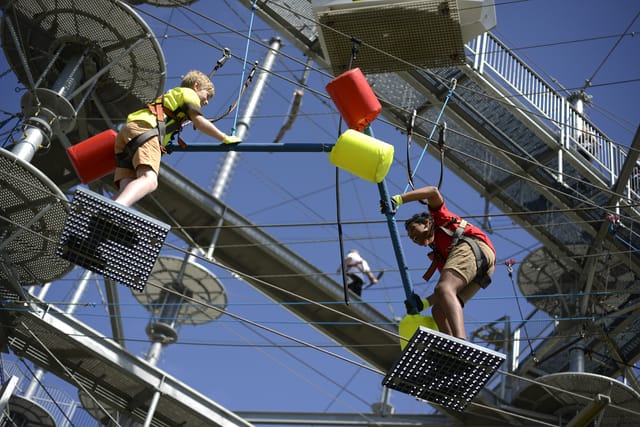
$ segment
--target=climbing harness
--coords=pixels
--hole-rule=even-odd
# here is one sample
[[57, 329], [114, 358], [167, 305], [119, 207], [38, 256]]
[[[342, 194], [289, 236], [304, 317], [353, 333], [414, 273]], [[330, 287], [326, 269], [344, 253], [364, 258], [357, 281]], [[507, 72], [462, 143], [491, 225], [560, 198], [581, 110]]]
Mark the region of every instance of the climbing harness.
[[[253, 66], [242, 86], [239, 95], [235, 100], [228, 108], [226, 111], [217, 117], [209, 120], [214, 123], [220, 120], [225, 117], [230, 113], [237, 107], [242, 96], [252, 81], [257, 70], [259, 63], [258, 61], [255, 61]], [[235, 130], [235, 124], [234, 126], [234, 132]]]
[[[157, 126], [133, 138], [126, 144], [123, 152], [116, 154], [116, 164], [118, 167], [133, 168], [132, 160], [137, 150], [147, 141], [152, 138], [157, 136], [159, 141], [162, 154], [172, 153], [173, 149], [172, 145], [175, 139], [178, 144], [181, 148], [185, 148], [187, 144], [183, 140], [180, 135], [182, 130], [191, 123], [185, 111], [180, 108], [173, 111], [164, 106], [164, 94], [153, 103], [147, 105], [148, 110], [157, 118]], [[221, 57], [216, 61], [216, 65], [208, 75], [209, 79], [224, 65], [231, 56], [229, 49], [225, 47]], [[237, 100], [236, 103], [232, 104], [226, 112], [218, 118], [210, 120], [212, 123], [221, 119], [231, 112], [237, 104]], [[257, 66], [257, 61], [253, 70], [243, 87], [242, 94], [249, 85]], [[167, 134], [171, 134], [171, 138], [165, 146], [164, 141]], [[184, 112], [184, 117], [179, 117], [179, 112]], [[166, 123], [166, 117], [169, 117], [169, 124]]]
[[[467, 243], [473, 251], [476, 262], [476, 275], [473, 281], [479, 284], [480, 287], [485, 288], [491, 283], [491, 278], [487, 273], [490, 267], [488, 260], [475, 238], [468, 236], [464, 234], [465, 228], [469, 225], [467, 221], [463, 219], [459, 222], [458, 226], [454, 231], [446, 227], [457, 223], [457, 220], [453, 219], [446, 224], [437, 228], [436, 232], [441, 231], [451, 237], [450, 249], [463, 242]], [[423, 276], [424, 279], [428, 281], [437, 269], [438, 263], [445, 258], [436, 249], [435, 244], [430, 244], [432, 251], [428, 256], [432, 263]]]
[[[132, 160], [137, 150], [147, 141], [152, 138], [157, 136], [162, 153], [167, 153], [164, 144], [164, 140], [167, 134], [171, 134], [171, 141], [177, 136], [178, 143], [182, 146], [186, 145], [182, 140], [179, 135], [183, 127], [183, 123], [186, 119], [186, 114], [180, 118], [179, 113], [184, 111], [181, 107], [174, 111], [164, 106], [164, 94], [156, 99], [154, 103], [148, 104], [147, 107], [152, 114], [156, 117], [157, 126], [131, 139], [125, 146], [123, 152], [116, 154], [116, 166], [124, 168], [133, 168]], [[169, 123], [166, 122], [166, 117], [169, 117]]]

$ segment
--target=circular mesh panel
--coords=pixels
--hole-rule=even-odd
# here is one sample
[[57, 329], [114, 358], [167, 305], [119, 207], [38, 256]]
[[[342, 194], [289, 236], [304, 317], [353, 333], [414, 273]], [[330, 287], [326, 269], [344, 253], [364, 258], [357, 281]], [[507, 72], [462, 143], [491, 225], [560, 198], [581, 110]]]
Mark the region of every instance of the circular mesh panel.
[[[575, 304], [581, 304], [586, 282], [580, 282], [580, 271], [574, 268], [569, 258], [556, 257], [541, 247], [529, 254], [518, 267], [518, 285], [522, 293], [530, 303], [552, 316], [563, 316], [574, 312]], [[593, 281], [589, 290], [587, 309], [586, 315], [607, 313], [615, 310], [628, 300], [631, 295], [630, 291], [635, 283], [635, 277], [632, 271], [625, 265], [616, 261], [605, 254], [600, 256], [587, 258], [587, 268], [594, 267]], [[588, 247], [584, 245], [570, 245], [572, 254], [587, 254]], [[581, 263], [581, 259], [577, 257], [576, 262]]]
[[[181, 294], [210, 305], [214, 305], [224, 311], [227, 305], [227, 300], [224, 288], [218, 278], [205, 268], [197, 264], [178, 258], [166, 256], [160, 256], [156, 262], [143, 293], [133, 292], [134, 297], [149, 310], [154, 318], [159, 318], [163, 309], [163, 303], [168, 301], [166, 292], [162, 288], [168, 288]], [[185, 300], [181, 302], [175, 321], [180, 324], [190, 324], [194, 325], [206, 323], [219, 318], [223, 312], [189, 300]]]
[[156, 6], [165, 7], [174, 7], [187, 6], [191, 4], [196, 2], [198, 0], [127, 0], [126, 3], [133, 5], [137, 5], [145, 3]]
[[27, 286], [45, 283], [62, 277], [72, 269], [73, 265], [57, 256], [56, 252], [59, 236], [64, 226], [68, 210], [68, 206], [65, 195], [45, 176], [30, 164], [19, 159], [6, 150], [0, 149], [0, 257], [5, 267], [0, 270], [0, 284], [9, 281], [16, 281], [18, 285]]
[[[107, 71], [100, 77], [95, 88], [96, 94], [112, 119], [122, 118], [131, 110], [157, 97], [162, 93], [166, 71], [162, 51], [146, 23], [127, 5], [118, 1], [64, 0], [15, 0], [8, 5], [3, 16], [2, 41], [9, 64], [21, 82], [29, 88], [29, 76], [22, 65], [19, 52], [24, 52], [31, 76], [44, 76], [42, 87], [53, 87], [65, 65], [72, 61], [82, 60], [82, 68], [85, 81], [108, 67]], [[14, 28], [21, 42], [19, 47], [11, 35], [10, 25]]]

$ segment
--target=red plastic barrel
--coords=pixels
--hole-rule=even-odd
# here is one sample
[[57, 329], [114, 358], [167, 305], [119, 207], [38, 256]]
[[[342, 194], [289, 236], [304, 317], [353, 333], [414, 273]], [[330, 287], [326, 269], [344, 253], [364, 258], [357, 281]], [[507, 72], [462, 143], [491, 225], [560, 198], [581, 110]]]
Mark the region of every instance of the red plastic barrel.
[[76, 172], [82, 183], [86, 184], [96, 180], [114, 171], [116, 166], [114, 153], [115, 139], [117, 134], [114, 130], [109, 129], [70, 147], [66, 151]]
[[359, 68], [354, 68], [343, 73], [335, 78], [327, 84], [326, 89], [349, 128], [361, 131], [367, 127], [370, 123], [376, 119], [382, 108], [380, 103], [367, 81], [364, 75]]

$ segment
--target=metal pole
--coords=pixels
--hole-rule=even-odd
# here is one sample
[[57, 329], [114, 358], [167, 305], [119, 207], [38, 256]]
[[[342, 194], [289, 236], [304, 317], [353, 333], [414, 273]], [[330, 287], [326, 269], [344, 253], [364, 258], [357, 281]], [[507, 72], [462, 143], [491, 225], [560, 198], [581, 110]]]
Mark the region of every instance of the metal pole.
[[[262, 70], [258, 74], [257, 78], [250, 95], [244, 114], [239, 120], [236, 127], [236, 135], [243, 140], [246, 132], [249, 128], [250, 121], [256, 110], [266, 84], [267, 78], [271, 70], [277, 54], [281, 46], [281, 40], [275, 36], [270, 42], [270, 48], [264, 59]], [[216, 198], [221, 199], [230, 179], [232, 171], [238, 160], [238, 151], [229, 151], [223, 160], [219, 169], [218, 176], [211, 193]], [[216, 243], [219, 233], [216, 232], [213, 237], [209, 248], [207, 252], [207, 257], [212, 259]], [[223, 217], [221, 216], [217, 224], [218, 228], [222, 225]], [[239, 146], [246, 145], [242, 142]]]
[[164, 381], [165, 377], [163, 376], [160, 381], [159, 387], [155, 392], [151, 401], [147, 415], [143, 427], [149, 427], [155, 413], [160, 396], [160, 391], [158, 391], [162, 388]]
[[[390, 212], [385, 212], [388, 226], [400, 274], [407, 299], [411, 305], [411, 309], [409, 314], [417, 314], [418, 311], [412, 298], [410, 298], [413, 292], [413, 288], [410, 277], [408, 273], [408, 267], [405, 260], [405, 256], [403, 250], [399, 237], [399, 233], [395, 219], [394, 213]], [[385, 200], [386, 206], [391, 206], [389, 193], [385, 182], [384, 180], [378, 184], [381, 200]]]
[[[76, 308], [78, 302], [82, 296], [92, 275], [92, 271], [85, 270], [66, 310], [65, 309], [65, 314], [72, 315]], [[31, 400], [43, 378], [46, 372], [42, 368], [38, 368], [34, 371], [34, 375], [27, 388], [23, 396], [26, 400]], [[51, 284], [49, 283], [43, 287], [39, 296], [39, 299], [43, 299], [46, 292]]]
[[[262, 69], [258, 74], [246, 107], [243, 116], [239, 119], [236, 129], [236, 134], [239, 138], [243, 139], [250, 124], [251, 118], [256, 110], [266, 84], [267, 78], [271, 70], [277, 54], [281, 46], [281, 40], [275, 37], [270, 40], [270, 49], [265, 56]], [[238, 159], [238, 153], [234, 151], [230, 151], [225, 157], [220, 167], [217, 179], [211, 193], [215, 198], [221, 198], [227, 185], [234, 167]]]
[[[39, 109], [39, 117], [29, 117], [25, 122], [25, 130], [22, 138], [16, 143], [12, 149], [12, 153], [17, 157], [29, 163], [41, 147], [49, 143], [52, 135], [51, 123], [59, 119], [58, 115], [57, 106], [51, 105], [42, 105]], [[83, 75], [81, 65], [83, 57], [76, 57], [68, 61], [53, 87], [52, 91], [58, 95], [60, 102], [63, 106], [65, 98], [79, 83]], [[39, 92], [35, 91], [35, 95], [47, 93], [44, 90]]]

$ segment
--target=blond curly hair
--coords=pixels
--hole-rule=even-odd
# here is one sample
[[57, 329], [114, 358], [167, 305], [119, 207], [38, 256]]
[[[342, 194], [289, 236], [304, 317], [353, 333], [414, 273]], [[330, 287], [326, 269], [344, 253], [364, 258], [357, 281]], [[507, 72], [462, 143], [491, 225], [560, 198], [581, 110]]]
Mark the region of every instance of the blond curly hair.
[[197, 70], [192, 70], [185, 74], [181, 82], [181, 87], [194, 88], [197, 83], [201, 90], [206, 90], [210, 98], [214, 97], [215, 92], [215, 88], [209, 77], [201, 71]]

